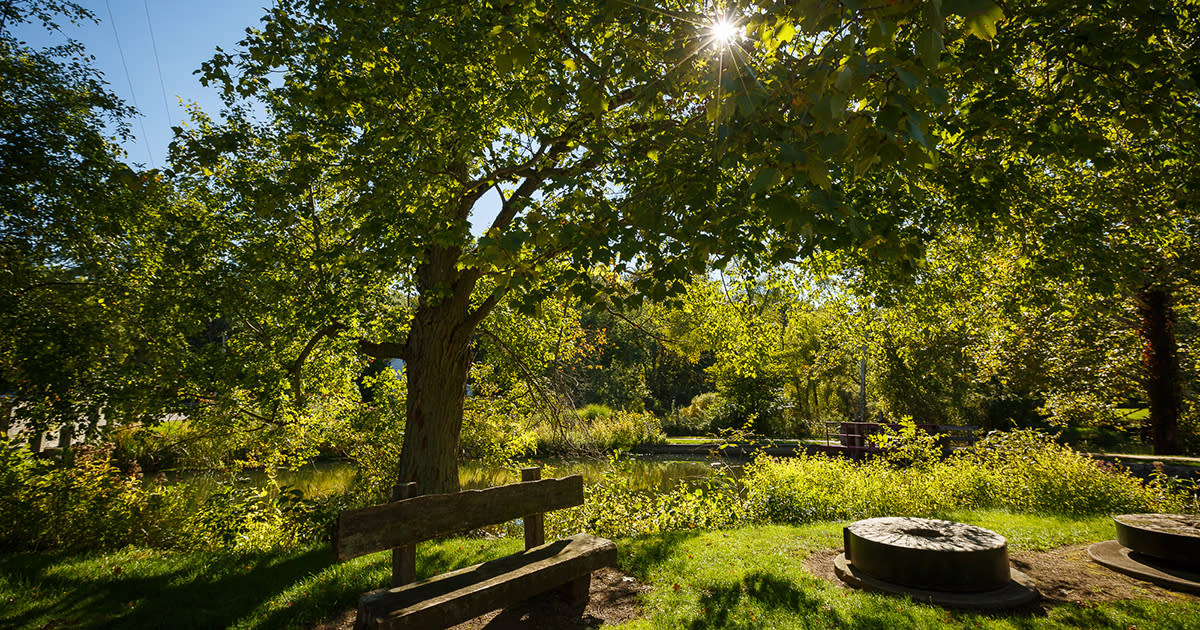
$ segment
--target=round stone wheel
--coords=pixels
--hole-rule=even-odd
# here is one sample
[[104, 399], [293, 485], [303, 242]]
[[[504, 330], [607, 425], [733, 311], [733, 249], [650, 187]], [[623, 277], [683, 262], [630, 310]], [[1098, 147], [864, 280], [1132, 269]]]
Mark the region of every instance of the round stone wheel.
[[1200, 570], [1200, 515], [1184, 514], [1151, 514], [1127, 514], [1114, 517], [1118, 542], [1123, 546], [1134, 551], [1174, 565]]
[[859, 571], [878, 580], [920, 589], [951, 592], [981, 592], [1005, 587], [1011, 579], [1005, 538], [987, 529], [949, 521], [904, 517], [884, 517], [857, 521], [844, 528], [845, 557]]

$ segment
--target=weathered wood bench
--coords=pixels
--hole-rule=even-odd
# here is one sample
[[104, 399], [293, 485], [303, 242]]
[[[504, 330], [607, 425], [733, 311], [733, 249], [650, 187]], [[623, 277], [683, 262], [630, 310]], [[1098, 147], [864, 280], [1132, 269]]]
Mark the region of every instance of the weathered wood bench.
[[[617, 563], [617, 549], [612, 541], [583, 533], [545, 545], [543, 513], [584, 503], [582, 476], [540, 480], [540, 468], [522, 469], [522, 482], [488, 489], [409, 497], [416, 484], [401, 484], [394, 489], [391, 503], [340, 513], [334, 536], [334, 552], [339, 561], [387, 549], [393, 549], [393, 587], [364, 593], [360, 598], [355, 629], [446, 628], [496, 609], [507, 607], [548, 591], [556, 591], [578, 605], [587, 601], [591, 571]], [[415, 544], [433, 538], [517, 519], [524, 519], [525, 551], [415, 582]]]

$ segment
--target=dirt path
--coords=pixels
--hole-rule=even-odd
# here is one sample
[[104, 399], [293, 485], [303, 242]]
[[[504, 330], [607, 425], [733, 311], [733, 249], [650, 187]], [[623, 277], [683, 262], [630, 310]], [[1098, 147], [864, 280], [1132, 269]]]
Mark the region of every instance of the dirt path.
[[[1044, 610], [1055, 605], [1070, 604], [1085, 606], [1101, 602], [1132, 599], [1171, 600], [1183, 599], [1200, 602], [1198, 597], [1172, 591], [1117, 573], [1091, 561], [1086, 552], [1091, 542], [1059, 548], [1044, 552], [1024, 551], [1010, 551], [1010, 559], [1014, 567], [1030, 576], [1036, 584], [1042, 596], [1039, 606]], [[808, 572], [841, 586], [845, 586], [834, 574], [833, 559], [842, 553], [840, 549], [814, 552], [803, 563]]]

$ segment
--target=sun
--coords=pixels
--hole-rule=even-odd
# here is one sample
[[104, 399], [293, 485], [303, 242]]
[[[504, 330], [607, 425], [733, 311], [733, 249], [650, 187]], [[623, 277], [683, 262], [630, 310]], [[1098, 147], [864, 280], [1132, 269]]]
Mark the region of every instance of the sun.
[[734, 21], [726, 16], [716, 16], [709, 25], [709, 31], [712, 42], [714, 46], [724, 48], [734, 43], [741, 37], [741, 29]]

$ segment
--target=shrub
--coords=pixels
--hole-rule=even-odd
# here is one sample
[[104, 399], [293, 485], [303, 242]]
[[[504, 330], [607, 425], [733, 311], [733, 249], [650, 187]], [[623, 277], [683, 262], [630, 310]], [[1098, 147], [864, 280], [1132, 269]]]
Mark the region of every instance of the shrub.
[[902, 466], [881, 456], [862, 462], [820, 455], [781, 460], [762, 456], [747, 468], [744, 478], [748, 514], [760, 520], [797, 523], [809, 521], [855, 519], [887, 515], [934, 516], [957, 509], [998, 508], [1024, 512], [1081, 515], [1157, 511], [1173, 512], [1194, 510], [1194, 500], [1161, 476], [1146, 483], [1131, 476], [1127, 471], [1097, 462], [1052, 441], [1049, 436], [1028, 429], [990, 436], [966, 452], [920, 465]]
[[124, 470], [140, 469], [147, 474], [167, 469], [206, 470], [221, 468], [233, 461], [245, 457], [252, 443], [258, 436], [251, 436], [243, 432], [213, 428], [205, 429], [188, 420], [168, 420], [154, 425], [128, 424], [116, 427], [108, 437], [111, 442], [113, 464]]
[[1162, 479], [1143, 482], [1130, 475], [1127, 470], [1100, 462], [1055, 442], [1048, 436], [1035, 430], [1025, 429], [1008, 432], [994, 432], [979, 442], [965, 456], [965, 463], [988, 471], [997, 479], [990, 490], [999, 506], [1021, 511], [1078, 514], [1161, 511], [1183, 511], [1185, 498], [1168, 490]]
[[608, 406], [600, 404], [590, 404], [576, 411], [576, 415], [585, 422], [591, 423], [611, 417], [614, 411]]
[[689, 405], [680, 409], [667, 432], [670, 435], [699, 435], [712, 431], [717, 412], [723, 405], [724, 401], [720, 394], [713, 392], [706, 392], [693, 397]]
[[551, 536], [564, 536], [583, 531], [607, 537], [631, 536], [675, 530], [724, 528], [732, 526], [744, 518], [744, 506], [735, 480], [727, 474], [718, 475], [694, 485], [682, 484], [667, 492], [633, 489], [631, 473], [617, 456], [610, 457], [611, 466], [599, 482], [585, 486], [585, 504], [547, 514], [547, 529]]
[[81, 448], [71, 466], [63, 466], [51, 461], [35, 459], [27, 448], [0, 440], [0, 524], [0, 547], [27, 550], [76, 550], [98, 548], [113, 548], [134, 542], [158, 542], [165, 529], [154, 518], [159, 507], [176, 500], [182, 493], [158, 484], [146, 487], [139, 471], [127, 475], [114, 465], [109, 451]]
[[241, 486], [227, 482], [217, 482], [216, 487], [190, 514], [185, 524], [187, 536], [176, 542], [176, 546], [192, 549], [222, 549], [238, 551], [265, 551], [282, 548], [321, 539], [327, 536], [338, 510], [350, 507], [348, 497], [342, 496], [324, 500], [305, 499], [299, 489], [269, 484], [261, 488]]
[[763, 457], [748, 466], [743, 481], [746, 487], [748, 513], [757, 520], [798, 523], [825, 520], [846, 520], [888, 515], [924, 515], [954, 507], [945, 488], [939, 486], [940, 476], [908, 473], [879, 458], [860, 463], [848, 459], [820, 455], [781, 460]]
[[713, 412], [710, 430], [715, 431], [725, 428], [737, 428], [748, 424], [756, 434], [781, 436], [787, 433], [788, 423], [784, 413], [783, 380], [782, 375], [772, 374], [761, 374], [754, 376], [742, 376], [732, 375], [718, 380], [720, 392], [723, 402]]
[[942, 451], [938, 437], [917, 426], [910, 416], [903, 416], [894, 428], [892, 424], [883, 424], [879, 432], [870, 435], [867, 439], [883, 450], [883, 456], [891, 463], [903, 466], [908, 465], [922, 467], [928, 467], [941, 459]]
[[659, 420], [652, 413], [611, 410], [608, 414], [598, 413], [589, 413], [590, 421], [582, 413], [578, 417], [578, 421], [575, 425], [556, 428], [544, 424], [536, 429], [537, 439], [536, 453], [540, 456], [563, 454], [577, 454], [594, 455], [620, 450], [628, 450], [642, 444], [659, 443], [665, 440]]
[[507, 397], [476, 397], [469, 400], [464, 409], [464, 421], [460, 436], [460, 454], [463, 459], [496, 466], [504, 466], [533, 450], [535, 446], [535, 434], [527, 428], [536, 412]]
[[264, 489], [243, 488], [229, 482], [217, 482], [215, 491], [202, 490], [197, 484], [166, 484], [162, 476], [147, 482], [138, 471], [124, 472], [115, 465], [109, 449], [81, 448], [70, 467], [34, 458], [26, 447], [0, 441], [0, 549], [31, 551], [76, 551], [117, 548], [131, 544], [158, 548], [258, 550], [321, 539], [345, 498], [317, 501], [304, 499], [297, 490], [270, 486]]

